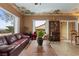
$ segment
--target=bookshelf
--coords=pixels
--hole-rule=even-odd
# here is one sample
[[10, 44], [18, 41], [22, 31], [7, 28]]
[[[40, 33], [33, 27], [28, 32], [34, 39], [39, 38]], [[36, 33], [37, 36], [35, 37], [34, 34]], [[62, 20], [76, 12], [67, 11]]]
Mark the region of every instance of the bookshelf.
[[49, 37], [52, 37], [52, 40], [55, 41], [60, 41], [60, 22], [58, 21], [49, 21]]

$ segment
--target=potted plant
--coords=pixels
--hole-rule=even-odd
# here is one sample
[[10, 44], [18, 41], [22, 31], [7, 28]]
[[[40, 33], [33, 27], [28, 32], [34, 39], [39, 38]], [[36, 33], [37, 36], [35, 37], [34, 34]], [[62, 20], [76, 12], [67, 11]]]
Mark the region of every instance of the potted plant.
[[44, 34], [44, 32], [43, 31], [39, 31], [38, 33], [38, 37], [37, 41], [39, 46], [42, 46], [43, 42], [43, 38], [42, 38]]

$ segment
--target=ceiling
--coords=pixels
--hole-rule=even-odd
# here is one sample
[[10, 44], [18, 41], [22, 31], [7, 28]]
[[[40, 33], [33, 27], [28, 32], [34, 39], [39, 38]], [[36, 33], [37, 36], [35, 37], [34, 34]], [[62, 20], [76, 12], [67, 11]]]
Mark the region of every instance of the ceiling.
[[72, 13], [76, 12], [79, 13], [79, 3], [38, 3], [36, 6], [35, 3], [15, 3], [15, 5], [18, 9], [19, 10], [24, 14], [32, 14], [45, 13], [52, 13], [56, 10], [60, 10], [61, 13]]

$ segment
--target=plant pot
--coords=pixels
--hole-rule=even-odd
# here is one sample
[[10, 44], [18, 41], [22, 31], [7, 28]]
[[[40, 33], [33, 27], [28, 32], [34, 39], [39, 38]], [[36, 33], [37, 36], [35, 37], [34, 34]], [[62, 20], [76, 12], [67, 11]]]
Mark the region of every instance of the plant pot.
[[43, 39], [42, 38], [38, 38], [37, 41], [38, 45], [41, 46], [42, 46], [43, 42]]

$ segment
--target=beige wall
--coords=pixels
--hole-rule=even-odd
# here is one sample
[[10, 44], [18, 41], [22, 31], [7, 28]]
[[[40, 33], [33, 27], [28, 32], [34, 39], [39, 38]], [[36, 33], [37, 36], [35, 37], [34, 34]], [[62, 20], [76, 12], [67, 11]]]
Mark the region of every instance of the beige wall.
[[21, 12], [19, 12], [14, 8], [12, 4], [4, 3], [0, 3], [0, 7], [5, 9], [15, 15], [19, 17], [21, 22], [20, 21], [20, 25], [21, 23], [20, 28], [21, 33], [23, 31], [22, 28], [23, 25], [22, 16], [20, 13]]
[[60, 27], [60, 35], [61, 37], [59, 38], [63, 39], [67, 39], [67, 22], [61, 22]]

